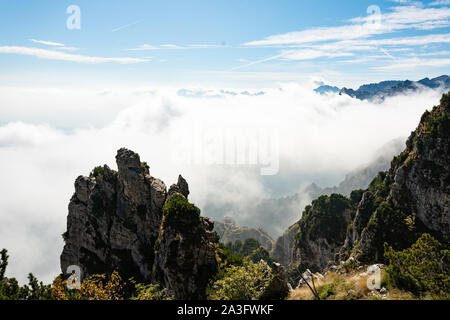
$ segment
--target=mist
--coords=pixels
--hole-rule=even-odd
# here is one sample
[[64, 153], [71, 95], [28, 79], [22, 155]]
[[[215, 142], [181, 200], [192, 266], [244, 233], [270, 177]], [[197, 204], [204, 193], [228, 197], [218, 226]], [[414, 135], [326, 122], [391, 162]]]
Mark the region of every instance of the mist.
[[[119, 148], [126, 147], [140, 154], [142, 160], [150, 164], [150, 174], [163, 180], [169, 186], [176, 181], [179, 173], [189, 182], [191, 192], [189, 199], [202, 209], [208, 202], [242, 208], [237, 212], [225, 212], [238, 222], [245, 221], [251, 227], [266, 227], [271, 220], [244, 214], [250, 199], [268, 199], [294, 195], [312, 181], [321, 187], [331, 187], [342, 181], [346, 173], [371, 161], [379, 148], [395, 138], [408, 136], [415, 129], [423, 112], [438, 104], [441, 93], [430, 90], [391, 97], [380, 103], [357, 100], [344, 95], [320, 96], [307, 87], [291, 83], [274, 88], [261, 88], [249, 95], [230, 88], [210, 88], [203, 90], [209, 94], [192, 96], [180, 95], [180, 88], [145, 88], [121, 90], [77, 91], [39, 90], [27, 88], [1, 89], [0, 164], [0, 248], [7, 248], [11, 257], [6, 276], [14, 276], [23, 284], [29, 271], [48, 284], [60, 273], [59, 258], [63, 245], [61, 234], [66, 230], [67, 205], [74, 190], [73, 183], [78, 175], [87, 175], [97, 165], [106, 164], [116, 169], [114, 156]], [[300, 208], [312, 199], [302, 199], [297, 217], [289, 215], [280, 225], [287, 225], [301, 216]], [[224, 212], [206, 211], [213, 219], [222, 220]]]

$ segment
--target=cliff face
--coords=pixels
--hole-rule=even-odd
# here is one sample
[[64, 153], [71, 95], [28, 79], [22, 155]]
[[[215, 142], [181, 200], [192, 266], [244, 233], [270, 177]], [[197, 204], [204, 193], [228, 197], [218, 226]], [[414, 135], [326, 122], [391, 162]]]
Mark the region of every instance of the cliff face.
[[299, 223], [299, 230], [295, 237], [295, 243], [293, 255], [293, 260], [304, 267], [309, 269], [314, 272], [320, 271], [327, 267], [330, 262], [335, 260], [335, 256], [339, 253], [340, 249], [344, 243], [348, 226], [353, 219], [354, 209], [354, 204], [345, 197], [337, 194], [333, 194], [330, 196], [322, 196], [312, 202], [312, 206], [307, 206]]
[[438, 238], [446, 237], [450, 232], [450, 154], [449, 150], [450, 140], [450, 95], [444, 95], [439, 106], [433, 108], [431, 112], [425, 112], [417, 128], [408, 139], [406, 149], [397, 157], [393, 159], [390, 170], [384, 173], [380, 173], [373, 181], [364, 195], [363, 200], [358, 207], [352, 233], [348, 235], [343, 257], [350, 255], [363, 261], [381, 260], [383, 252], [383, 243], [386, 242], [395, 248], [400, 249], [410, 246], [424, 232], [430, 233]]
[[[189, 193], [187, 182], [180, 176], [176, 185], [172, 185], [168, 192], [164, 182], [151, 176], [147, 165], [141, 162], [138, 154], [126, 149], [119, 149], [116, 158], [118, 171], [113, 171], [107, 166], [95, 168], [89, 177], [79, 176], [75, 182], [75, 192], [70, 201], [64, 250], [61, 255], [61, 269], [64, 274], [70, 264], [81, 267], [83, 278], [95, 273], [109, 273], [117, 269], [124, 278], [134, 277], [138, 281], [158, 281], [179, 299], [201, 298], [204, 294], [204, 282], [217, 270], [214, 245], [216, 241], [211, 232], [213, 224], [206, 219], [199, 217], [189, 225], [181, 223], [188, 213], [181, 214], [179, 219], [166, 219], [167, 207], [175, 196], [187, 205], [187, 197]], [[175, 256], [179, 265], [183, 265], [190, 281], [178, 283], [171, 281], [180, 272], [176, 264], [169, 264], [161, 270], [157, 268], [165, 264], [161, 261], [172, 261]], [[185, 246], [185, 239], [189, 239], [188, 234], [194, 230], [203, 236], [202, 241], [191, 241]], [[159, 250], [155, 250], [155, 243], [161, 244]], [[197, 272], [205, 268], [209, 272]], [[172, 239], [177, 239], [177, 246]], [[153, 269], [159, 270], [156, 274]], [[203, 254], [204, 258], [198, 258]]]
[[294, 253], [295, 235], [299, 232], [299, 227], [298, 222], [286, 230], [276, 241], [272, 251], [271, 256], [282, 264], [282, 265], [287, 266], [294, 262], [295, 258]]
[[449, 151], [450, 139], [450, 93], [441, 98], [441, 103], [430, 112], [425, 112], [418, 127], [408, 139], [405, 150], [392, 160], [390, 169], [386, 172], [380, 172], [365, 190], [357, 190], [350, 195], [350, 199], [336, 195], [321, 197], [313, 202], [311, 206], [307, 207], [300, 222], [293, 254], [295, 262], [305, 267], [320, 270], [325, 268], [327, 264], [351, 258], [364, 263], [382, 262], [385, 242], [397, 250], [406, 248], [416, 241], [422, 233], [430, 233], [438, 239], [448, 239], [450, 231], [450, 155]]
[[218, 240], [213, 230], [214, 224], [207, 218], [200, 217], [200, 210], [193, 205], [187, 202], [185, 197], [180, 194], [172, 194], [164, 207], [164, 212], [161, 231], [156, 244], [155, 275], [155, 280], [164, 287], [169, 288], [176, 293], [176, 299], [205, 299], [205, 289], [211, 276], [215, 275], [218, 267], [216, 259], [216, 244]]

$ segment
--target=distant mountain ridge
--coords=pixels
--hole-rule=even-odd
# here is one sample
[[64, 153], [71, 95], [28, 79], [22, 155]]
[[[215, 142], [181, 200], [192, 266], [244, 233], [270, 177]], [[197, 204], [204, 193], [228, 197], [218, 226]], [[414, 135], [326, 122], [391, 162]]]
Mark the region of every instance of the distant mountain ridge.
[[431, 79], [427, 77], [418, 81], [404, 80], [392, 80], [375, 83], [361, 85], [357, 90], [345, 87], [340, 89], [338, 87], [327, 85], [323, 85], [313, 90], [322, 95], [333, 93], [338, 93], [341, 95], [345, 94], [351, 97], [361, 100], [382, 100], [387, 97], [394, 96], [409, 91], [416, 91], [424, 88], [435, 89], [439, 89], [443, 92], [450, 90], [450, 78], [447, 74]]

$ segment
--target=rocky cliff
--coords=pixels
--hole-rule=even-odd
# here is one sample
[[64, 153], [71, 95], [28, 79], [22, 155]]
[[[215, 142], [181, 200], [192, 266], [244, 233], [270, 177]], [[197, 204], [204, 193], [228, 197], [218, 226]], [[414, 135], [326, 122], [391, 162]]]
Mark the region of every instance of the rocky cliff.
[[319, 198], [306, 208], [300, 221], [293, 254], [295, 262], [306, 268], [323, 270], [328, 264], [347, 259], [364, 263], [383, 262], [384, 242], [398, 250], [408, 247], [417, 240], [422, 233], [428, 233], [447, 242], [450, 231], [450, 155], [449, 151], [450, 139], [450, 93], [442, 97], [440, 105], [424, 113], [418, 127], [407, 140], [406, 149], [398, 156], [394, 158], [388, 171], [379, 173], [365, 190], [356, 190], [347, 198], [339, 195], [323, 196]]
[[355, 203], [343, 196], [335, 193], [330, 196], [322, 196], [313, 201], [311, 205], [306, 207], [298, 224], [299, 227], [298, 232], [295, 236], [295, 243], [293, 255], [293, 259], [304, 267], [314, 272], [320, 271], [326, 268], [339, 252], [345, 240], [348, 226], [354, 217], [354, 211]]
[[288, 228], [276, 241], [271, 252], [271, 256], [282, 264], [282, 265], [287, 266], [294, 262], [297, 259], [293, 256], [295, 255], [294, 249], [295, 237], [299, 230], [299, 226], [297, 222], [295, 224]]
[[180, 176], [177, 183], [171, 186], [168, 191], [164, 182], [151, 176], [147, 164], [141, 162], [138, 154], [126, 149], [119, 149], [116, 158], [118, 171], [111, 170], [108, 166], [98, 167], [93, 170], [89, 177], [79, 176], [75, 182], [75, 192], [70, 201], [67, 222], [67, 230], [64, 235], [65, 244], [61, 257], [61, 272], [65, 273], [69, 265], [76, 265], [81, 268], [83, 277], [98, 273], [109, 273], [117, 269], [124, 278], [134, 277], [137, 281], [158, 282], [178, 299], [204, 299], [206, 282], [217, 270], [217, 263], [215, 257], [215, 245], [217, 241], [212, 231], [214, 225], [206, 218], [200, 217], [200, 210], [187, 201], [189, 190], [187, 182]]
[[398, 156], [393, 159], [390, 170], [379, 174], [373, 181], [363, 196], [362, 200], [357, 209], [355, 220], [347, 237], [345, 246], [342, 251], [342, 258], [353, 256], [363, 261], [370, 261], [382, 259], [384, 241], [397, 249], [408, 247], [424, 232], [430, 233], [440, 240], [446, 237], [450, 234], [450, 154], [449, 150], [450, 140], [450, 94], [442, 96], [440, 105], [433, 108], [431, 112], [426, 111], [423, 115], [418, 127], [407, 140], [406, 149]]

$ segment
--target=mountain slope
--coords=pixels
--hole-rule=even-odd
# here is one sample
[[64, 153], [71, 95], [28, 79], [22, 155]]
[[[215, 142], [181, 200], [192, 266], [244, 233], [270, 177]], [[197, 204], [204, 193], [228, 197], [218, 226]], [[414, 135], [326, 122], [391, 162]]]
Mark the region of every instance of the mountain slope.
[[405, 150], [392, 160], [390, 169], [377, 175], [367, 189], [353, 192], [349, 199], [336, 195], [324, 196], [314, 201], [311, 206], [307, 207], [299, 224], [299, 230], [296, 236], [294, 252], [295, 262], [304, 268], [308, 267], [317, 270], [322, 270], [339, 260], [351, 259], [363, 263], [383, 262], [384, 242], [397, 250], [407, 248], [418, 239], [420, 235], [426, 232], [447, 243], [450, 231], [450, 94], [444, 94], [439, 106], [434, 107], [432, 111], [424, 113], [417, 128], [408, 139]]

